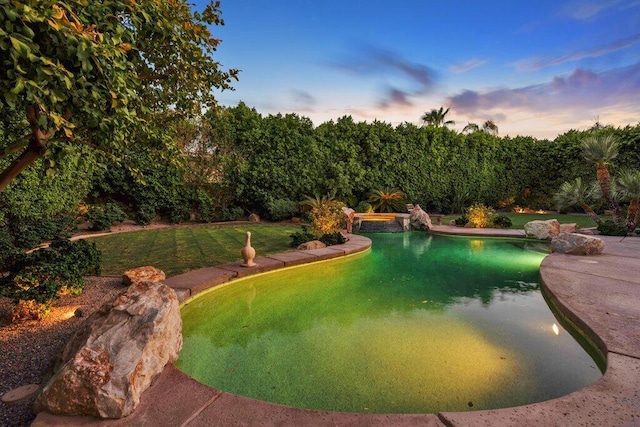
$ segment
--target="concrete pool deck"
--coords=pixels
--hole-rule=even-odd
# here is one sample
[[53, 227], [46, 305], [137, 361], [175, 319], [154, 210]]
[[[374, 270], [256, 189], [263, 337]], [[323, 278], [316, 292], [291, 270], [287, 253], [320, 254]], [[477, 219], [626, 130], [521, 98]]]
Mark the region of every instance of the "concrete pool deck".
[[[607, 245], [602, 255], [580, 257], [552, 253], [544, 259], [540, 269], [542, 281], [550, 302], [569, 320], [585, 333], [607, 357], [607, 369], [603, 377], [591, 385], [563, 397], [529, 405], [502, 409], [451, 413], [402, 415], [394, 414], [365, 414], [312, 411], [268, 403], [219, 391], [201, 384], [170, 364], [144, 394], [140, 405], [131, 416], [118, 420], [100, 420], [90, 417], [55, 416], [44, 412], [38, 415], [31, 426], [129, 426], [134, 425], [175, 426], [246, 425], [302, 425], [327, 426], [332, 425], [371, 426], [382, 425], [415, 426], [640, 426], [640, 237], [625, 238], [601, 236]], [[282, 254], [256, 258], [261, 270], [241, 269], [238, 262], [198, 270], [172, 277], [164, 282], [175, 288], [182, 302], [199, 292], [241, 276], [363, 251], [371, 247], [371, 241], [364, 236], [353, 235], [347, 244], [311, 251], [287, 252]], [[467, 229], [445, 226], [434, 226], [435, 233], [509, 237], [524, 237], [523, 230], [493, 230]]]

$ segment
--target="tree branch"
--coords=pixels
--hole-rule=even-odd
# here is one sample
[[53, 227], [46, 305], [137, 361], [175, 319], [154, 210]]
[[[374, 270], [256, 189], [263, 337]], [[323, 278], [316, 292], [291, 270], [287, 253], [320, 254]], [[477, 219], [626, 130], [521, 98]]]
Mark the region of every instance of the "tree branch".
[[37, 140], [36, 136], [34, 134], [29, 141], [29, 144], [19, 157], [14, 160], [7, 168], [0, 173], [0, 193], [4, 190], [9, 183], [27, 167], [40, 157], [41, 157], [45, 149]]
[[1, 151], [0, 152], [0, 159], [4, 158], [10, 154], [17, 152], [23, 149], [27, 146], [29, 141], [28, 139], [29, 135], [25, 135], [19, 139], [19, 142], [17, 142], [6, 147]]

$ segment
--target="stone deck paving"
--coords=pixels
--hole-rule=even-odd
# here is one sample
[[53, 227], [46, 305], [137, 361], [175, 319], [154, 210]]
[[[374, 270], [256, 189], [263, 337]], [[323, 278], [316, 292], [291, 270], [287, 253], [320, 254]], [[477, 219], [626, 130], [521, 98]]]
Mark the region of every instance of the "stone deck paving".
[[[305, 410], [268, 403], [219, 391], [201, 384], [169, 365], [145, 393], [138, 409], [130, 416], [120, 420], [100, 420], [90, 417], [64, 417], [40, 412], [32, 426], [171, 426], [252, 425], [375, 426], [383, 425], [406, 426], [640, 426], [640, 238], [605, 237], [606, 247], [603, 255], [580, 257], [552, 253], [543, 260], [540, 271], [544, 287], [551, 301], [565, 317], [578, 326], [599, 348], [607, 357], [607, 369], [603, 377], [592, 385], [560, 398], [524, 406], [492, 410], [451, 413], [404, 415], [340, 413]], [[245, 273], [236, 263], [224, 266], [212, 267], [172, 277], [166, 281], [186, 299], [210, 287], [225, 283]], [[267, 257], [275, 262], [265, 267], [294, 265], [365, 250], [371, 246], [370, 239], [354, 235], [349, 242], [326, 252], [311, 251], [291, 252]], [[436, 233], [508, 237], [524, 237], [523, 230], [479, 230], [442, 226], [433, 226]]]

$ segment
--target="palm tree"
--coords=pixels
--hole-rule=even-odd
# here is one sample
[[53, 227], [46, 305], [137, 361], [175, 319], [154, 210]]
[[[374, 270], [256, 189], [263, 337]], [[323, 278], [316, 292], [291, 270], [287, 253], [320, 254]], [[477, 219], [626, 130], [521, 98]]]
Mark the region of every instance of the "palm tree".
[[493, 120], [488, 120], [483, 124], [482, 129], [483, 131], [489, 134], [496, 136], [498, 135], [498, 127]]
[[627, 212], [626, 228], [629, 233], [633, 232], [640, 222], [639, 206], [640, 204], [640, 170], [625, 170], [621, 172], [616, 181], [616, 190], [621, 196], [630, 200], [630, 203]]
[[468, 124], [463, 128], [462, 132], [465, 133], [469, 133], [478, 132], [480, 129], [479, 125], [475, 124], [477, 123], [472, 123], [468, 122]]
[[369, 201], [374, 209], [380, 212], [397, 212], [406, 211], [406, 205], [405, 200], [406, 196], [405, 193], [398, 189], [390, 190], [386, 189], [374, 190], [369, 195]]
[[613, 212], [613, 221], [617, 224], [623, 224], [622, 213], [618, 203], [615, 198], [612, 189], [611, 177], [608, 168], [609, 163], [618, 155], [618, 143], [616, 139], [613, 135], [608, 135], [604, 136], [590, 136], [583, 139], [582, 144], [582, 155], [588, 161], [595, 163], [597, 170], [597, 181], [600, 187], [602, 195], [608, 203], [609, 207]]
[[449, 107], [445, 110], [441, 106], [439, 110], [433, 109], [429, 112], [427, 112], [420, 118], [424, 123], [430, 126], [439, 127], [444, 126], [455, 125], [455, 122], [452, 120], [446, 120], [446, 117], [449, 112]]
[[583, 208], [585, 212], [596, 224], [600, 224], [600, 218], [586, 202], [593, 197], [593, 186], [582, 182], [581, 178], [577, 178], [573, 181], [569, 182], [564, 182], [554, 196], [558, 208], [563, 209], [575, 205], [579, 205]]

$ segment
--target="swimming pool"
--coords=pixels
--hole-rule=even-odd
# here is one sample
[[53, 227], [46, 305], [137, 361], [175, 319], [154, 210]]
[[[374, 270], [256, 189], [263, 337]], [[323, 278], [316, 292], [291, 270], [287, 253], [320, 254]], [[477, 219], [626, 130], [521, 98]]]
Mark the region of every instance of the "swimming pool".
[[596, 381], [602, 374], [595, 361], [551, 313], [539, 288], [538, 267], [545, 253], [526, 249], [524, 240], [432, 236], [419, 233], [369, 235], [374, 242], [370, 252], [328, 262], [314, 264], [237, 281], [199, 296], [182, 308], [184, 345], [177, 367], [202, 382], [220, 390], [277, 403], [306, 408], [336, 411], [394, 413], [423, 413], [504, 407], [536, 402], [564, 395]]

